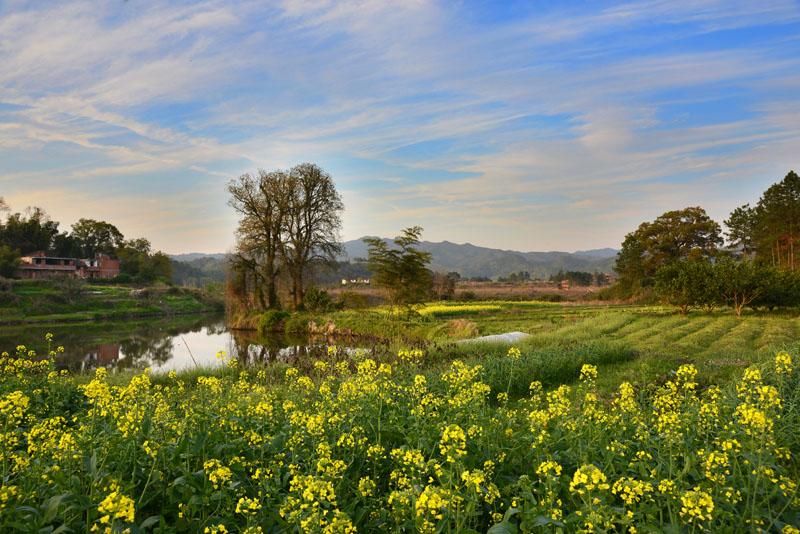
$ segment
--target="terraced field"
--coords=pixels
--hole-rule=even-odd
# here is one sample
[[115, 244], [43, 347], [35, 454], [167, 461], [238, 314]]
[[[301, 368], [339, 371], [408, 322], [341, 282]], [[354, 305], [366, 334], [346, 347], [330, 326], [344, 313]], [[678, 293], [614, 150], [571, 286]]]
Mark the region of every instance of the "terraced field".
[[471, 304], [452, 302], [429, 305], [421, 317], [404, 321], [387, 320], [385, 310], [376, 309], [334, 313], [329, 317], [336, 325], [350, 331], [394, 339], [394, 349], [406, 347], [410, 343], [433, 343], [443, 362], [466, 354], [474, 361], [500, 356], [507, 347], [478, 344], [468, 347], [457, 342], [465, 338], [519, 331], [532, 335], [526, 341], [516, 344], [525, 354], [552, 348], [568, 350], [598, 343], [628, 350], [633, 356], [610, 365], [597, 385], [613, 390], [621, 381], [648, 382], [665, 375], [683, 363], [694, 363], [705, 381], [722, 383], [738, 375], [749, 364], [762, 361], [780, 348], [797, 345], [800, 321], [795, 311], [759, 314], [750, 312], [741, 319], [736, 319], [728, 309], [711, 312], [693, 311], [683, 317], [672, 308], [656, 306], [607, 305], [533, 302], [481, 302], [483, 309]]

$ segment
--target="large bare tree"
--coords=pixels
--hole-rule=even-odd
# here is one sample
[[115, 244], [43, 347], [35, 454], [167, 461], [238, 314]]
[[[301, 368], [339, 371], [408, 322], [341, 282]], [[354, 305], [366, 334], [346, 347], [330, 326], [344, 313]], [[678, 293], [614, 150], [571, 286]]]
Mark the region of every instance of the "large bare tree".
[[339, 234], [341, 227], [341, 212], [344, 207], [331, 176], [315, 164], [304, 163], [291, 168], [285, 188], [287, 204], [286, 223], [284, 227], [284, 238], [281, 243], [282, 258], [291, 282], [291, 291], [294, 309], [302, 308], [307, 276], [314, 267], [334, 261], [335, 257], [341, 250]]
[[280, 270], [281, 237], [284, 230], [287, 205], [284, 189], [288, 176], [280, 171], [268, 173], [260, 169], [256, 175], [244, 174], [228, 183], [227, 188], [231, 196], [229, 203], [242, 217], [236, 232], [237, 244], [235, 253], [232, 260], [234, 271], [249, 273], [241, 279], [251, 281], [245, 284], [245, 290], [252, 290], [262, 307], [273, 309], [280, 307], [277, 289], [277, 283]]
[[253, 292], [255, 298], [262, 307], [273, 309], [281, 307], [277, 289], [279, 275], [288, 277], [294, 310], [301, 308], [306, 285], [311, 271], [318, 266], [333, 261], [340, 250], [339, 235], [343, 205], [331, 176], [315, 164], [305, 163], [286, 171], [266, 172], [260, 169], [256, 176], [245, 174], [227, 184], [231, 197], [229, 204], [243, 216], [236, 231], [237, 249], [232, 259], [234, 271], [238, 272], [239, 291], [246, 289]]

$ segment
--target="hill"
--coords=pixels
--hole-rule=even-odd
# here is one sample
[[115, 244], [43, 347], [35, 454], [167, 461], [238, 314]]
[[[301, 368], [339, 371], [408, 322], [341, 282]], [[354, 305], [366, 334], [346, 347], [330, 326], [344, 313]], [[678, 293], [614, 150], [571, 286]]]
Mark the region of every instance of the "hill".
[[203, 287], [208, 284], [212, 284], [226, 281], [227, 262], [225, 254], [208, 254], [190, 253], [192, 254], [170, 255], [173, 269], [172, 282], [177, 285], [191, 287]]
[[[424, 241], [419, 244], [419, 249], [432, 254], [431, 270], [447, 272], [456, 271], [463, 277], [473, 277], [477, 276], [495, 278], [522, 271], [528, 271], [532, 277], [547, 278], [561, 270], [566, 271], [611, 272], [617, 250], [613, 249], [597, 249], [571, 253], [558, 251], [542, 252], [525, 252], [487, 248], [468, 244], [458, 244], [446, 241], [440, 243]], [[352, 262], [355, 258], [367, 258], [368, 248], [361, 238], [344, 243], [347, 256]], [[391, 239], [384, 239], [387, 243], [391, 244]]]
[[[431, 270], [446, 272], [456, 271], [464, 278], [479, 277], [497, 278], [521, 271], [528, 271], [533, 278], [546, 279], [559, 271], [612, 272], [616, 249], [597, 249], [571, 253], [558, 251], [542, 252], [525, 252], [495, 249], [466, 244], [422, 241], [419, 248], [432, 254]], [[225, 281], [226, 254], [193, 254], [169, 255], [175, 262], [173, 266], [173, 280], [174, 284], [201, 287], [208, 283]], [[368, 246], [360, 239], [344, 242], [345, 255], [334, 271], [320, 275], [320, 281], [324, 283], [334, 282], [342, 278], [370, 277], [366, 265], [354, 262], [358, 258], [368, 257]], [[391, 239], [384, 239], [390, 245]]]

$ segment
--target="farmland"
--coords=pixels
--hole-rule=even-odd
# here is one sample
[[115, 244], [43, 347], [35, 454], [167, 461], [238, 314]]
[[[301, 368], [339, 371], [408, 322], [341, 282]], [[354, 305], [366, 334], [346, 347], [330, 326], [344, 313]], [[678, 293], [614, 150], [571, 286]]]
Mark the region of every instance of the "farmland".
[[[328, 317], [340, 329], [393, 333], [390, 348], [371, 354], [332, 346], [317, 357], [284, 364], [245, 366], [220, 352], [221, 367], [158, 375], [144, 372], [73, 374], [53, 371], [48, 358], [38, 362], [22, 346], [3, 356], [0, 386], [3, 455], [0, 526], [1, 531], [122, 532], [425, 532], [486, 532], [495, 524], [504, 532], [793, 532], [800, 520], [797, 480], [800, 476], [800, 354], [796, 340], [798, 318], [791, 315], [751, 315], [739, 320], [724, 312], [678, 315], [666, 308], [494, 302], [466, 305], [431, 305], [416, 318], [390, 321], [383, 309], [331, 313]], [[457, 342], [459, 339], [516, 330], [532, 335], [515, 346]]]

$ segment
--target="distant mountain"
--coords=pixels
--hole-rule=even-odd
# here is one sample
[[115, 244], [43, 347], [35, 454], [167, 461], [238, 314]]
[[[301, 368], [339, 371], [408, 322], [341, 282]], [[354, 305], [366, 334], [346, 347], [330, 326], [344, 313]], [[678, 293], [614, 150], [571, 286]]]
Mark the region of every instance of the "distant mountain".
[[[463, 277], [477, 276], [495, 278], [526, 270], [534, 277], [545, 279], [561, 270], [566, 271], [611, 272], [617, 251], [613, 249], [597, 249], [572, 253], [556, 251], [544, 252], [524, 252], [486, 248], [468, 244], [457, 244], [446, 241], [438, 243], [424, 241], [419, 244], [419, 249], [432, 254], [431, 269], [445, 272], [456, 271]], [[351, 261], [368, 256], [368, 248], [362, 239], [344, 242], [347, 255]], [[392, 239], [383, 239], [388, 244], [392, 244]]]
[[594, 249], [583, 251], [577, 251], [573, 254], [580, 256], [586, 256], [600, 258], [615, 257], [619, 250], [611, 248], [603, 248], [601, 249]]
[[203, 253], [187, 253], [183, 254], [167, 254], [172, 259], [178, 261], [187, 262], [198, 259], [203, 258], [225, 259], [226, 253], [213, 253], [209, 254]]
[[226, 254], [219, 253], [215, 254], [189, 253], [190, 254], [168, 255], [172, 260], [173, 271], [172, 280], [173, 284], [194, 287], [202, 287], [206, 285], [225, 281], [227, 268]]
[[[609, 248], [580, 251], [572, 253], [558, 251], [542, 252], [522, 252], [481, 247], [470, 244], [458, 244], [447, 241], [437, 243], [424, 241], [419, 244], [419, 249], [432, 253], [431, 269], [443, 272], [455, 271], [465, 278], [480, 276], [494, 279], [527, 270], [533, 278], [546, 279], [559, 271], [612, 272], [617, 250]], [[208, 283], [225, 281], [226, 266], [226, 254], [221, 253], [213, 254], [189, 253], [169, 256], [176, 262], [173, 269], [173, 282], [180, 285], [202, 286]], [[320, 274], [320, 281], [329, 282], [344, 278], [370, 277], [366, 266], [354, 263], [357, 258], [367, 259], [369, 249], [362, 239], [344, 242], [345, 254], [340, 260], [348, 260], [354, 264], [341, 263], [335, 270]], [[392, 239], [383, 239], [391, 246]]]

